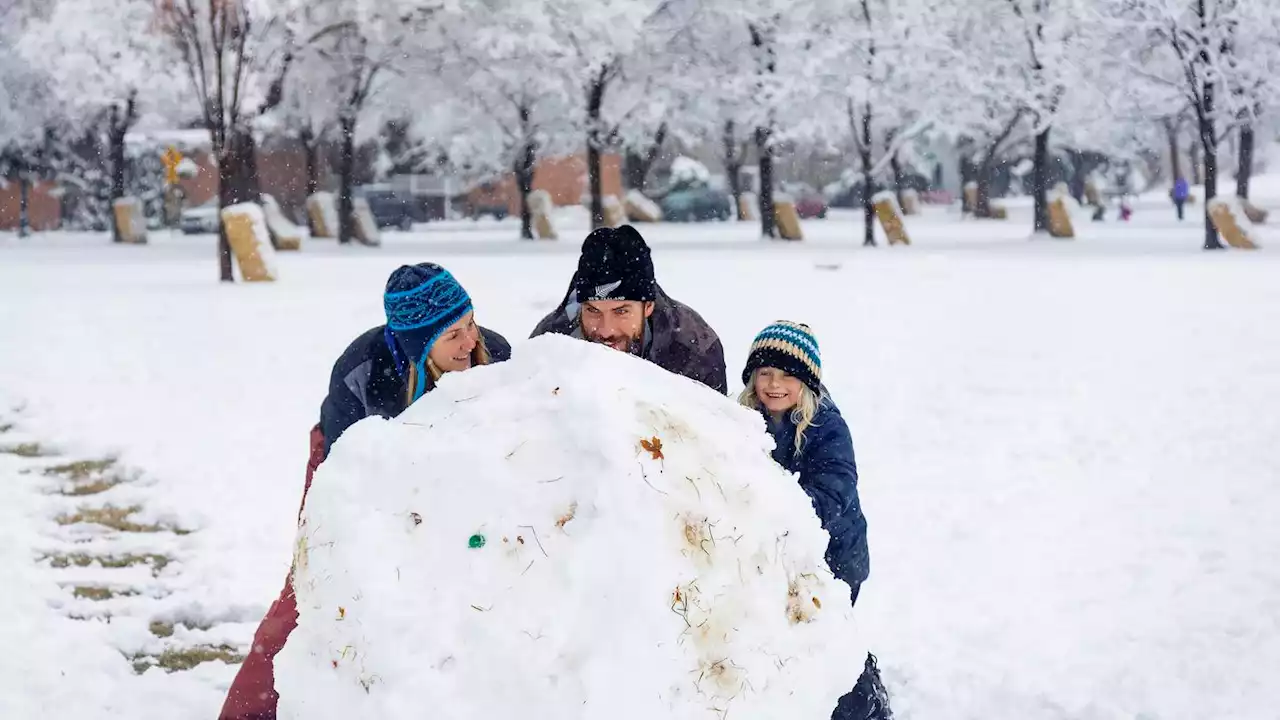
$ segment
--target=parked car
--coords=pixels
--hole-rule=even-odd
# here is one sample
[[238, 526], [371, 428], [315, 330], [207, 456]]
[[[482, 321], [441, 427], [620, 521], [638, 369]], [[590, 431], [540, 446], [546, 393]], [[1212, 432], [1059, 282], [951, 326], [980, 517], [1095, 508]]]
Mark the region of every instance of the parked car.
[[381, 186], [364, 186], [355, 189], [355, 194], [364, 197], [368, 203], [376, 224], [380, 228], [394, 227], [407, 231], [412, 229], [414, 221], [413, 212], [413, 206], [415, 202], [411, 197], [403, 197], [392, 190]]
[[809, 185], [804, 183], [784, 183], [781, 191], [791, 196], [794, 201], [797, 213], [801, 219], [826, 218], [828, 207], [822, 195]]
[[[852, 181], [847, 183], [842, 181], [827, 187], [827, 199], [830, 207], [845, 208], [861, 208], [863, 203], [863, 196], [862, 189], [863, 183], [861, 175], [851, 174]], [[903, 179], [903, 188], [915, 189], [919, 193], [925, 193], [930, 187], [929, 179], [924, 176], [908, 170], [904, 170]], [[873, 181], [872, 194], [877, 193], [892, 187], [892, 178], [883, 178]]]
[[716, 219], [723, 221], [728, 220], [733, 214], [733, 199], [728, 193], [703, 185], [698, 186], [685, 186], [668, 192], [658, 201], [663, 213], [663, 217], [671, 221], [698, 222]]
[[206, 234], [220, 232], [219, 201], [216, 197], [200, 205], [184, 209], [181, 213], [179, 221], [179, 227], [184, 234]]
[[455, 208], [460, 214], [473, 220], [486, 216], [491, 216], [496, 220], [500, 221], [506, 218], [508, 214], [508, 207], [501, 199], [475, 200], [464, 196], [455, 204]]

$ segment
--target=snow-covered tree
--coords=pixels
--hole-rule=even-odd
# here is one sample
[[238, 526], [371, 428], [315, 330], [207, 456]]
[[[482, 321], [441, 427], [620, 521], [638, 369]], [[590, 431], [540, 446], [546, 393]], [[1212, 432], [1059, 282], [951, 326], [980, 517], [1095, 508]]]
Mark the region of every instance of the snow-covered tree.
[[281, 102], [270, 114], [276, 132], [297, 140], [303, 150], [305, 159], [306, 193], [308, 197], [320, 190], [321, 150], [333, 136], [338, 119], [339, 98], [332, 90], [332, 76], [316, 63], [307, 64], [295, 59], [295, 67], [284, 84]]
[[985, 0], [974, 5], [996, 4], [986, 16], [996, 20], [995, 26], [1006, 36], [1005, 45], [1013, 71], [1009, 87], [1031, 124], [1034, 138], [1033, 167], [1034, 226], [1035, 233], [1047, 233], [1049, 226], [1048, 191], [1051, 132], [1065, 106], [1072, 102], [1070, 92], [1077, 83], [1080, 61], [1088, 51], [1091, 24], [1086, 21], [1086, 0]]
[[1266, 3], [1253, 2], [1239, 9], [1240, 19], [1229, 31], [1230, 42], [1224, 58], [1229, 99], [1226, 104], [1235, 115], [1235, 126], [1238, 133], [1237, 152], [1236, 195], [1248, 199], [1254, 160], [1256, 128], [1263, 124], [1267, 115], [1280, 107], [1280, 12]]
[[873, 193], [875, 178], [887, 169], [893, 170], [895, 190], [902, 192], [901, 149], [931, 127], [938, 109], [932, 83], [936, 75], [940, 33], [931, 21], [933, 0], [857, 0], [853, 2], [817, 1], [813, 15], [813, 48], [808, 57], [809, 74], [821, 86], [820, 111], [808, 116], [817, 137], [846, 137], [858, 156], [863, 183], [864, 245], [875, 245]]
[[[144, 114], [172, 117], [183, 114], [179, 108], [195, 110], [183, 105], [185, 86], [170, 70], [172, 57], [164, 37], [149, 30], [157, 16], [154, 0], [122, 0], [106, 5], [94, 0], [58, 0], [52, 4], [47, 15], [27, 26], [18, 49], [34, 64], [38, 64], [50, 75], [50, 86], [66, 120], [59, 132], [68, 141], [72, 135], [87, 143], [106, 147], [105, 172], [110, 181], [102, 194], [91, 191], [84, 197], [101, 197], [106, 208], [94, 208], [100, 214], [109, 209], [110, 202], [126, 194], [126, 134]], [[68, 178], [74, 180], [91, 180], [97, 173], [90, 167], [91, 178]], [[113, 239], [120, 241], [118, 230], [113, 221]], [[94, 158], [83, 158], [91, 165]]]
[[1252, 122], [1260, 100], [1266, 97], [1274, 72], [1274, 46], [1280, 39], [1277, 35], [1275, 11], [1269, 4], [1250, 0], [1191, 0], [1175, 3], [1164, 0], [1097, 0], [1111, 33], [1131, 39], [1126, 55], [1130, 70], [1145, 81], [1175, 89], [1191, 108], [1203, 157], [1205, 196], [1205, 249], [1219, 249], [1223, 247], [1208, 213], [1208, 201], [1217, 196], [1219, 146], [1235, 127]]
[[[222, 208], [244, 202], [260, 202], [260, 196], [255, 157], [254, 121], [281, 102], [286, 74], [292, 60], [292, 39], [286, 30], [281, 3], [271, 0], [172, 0], [161, 5], [160, 26], [172, 41], [181, 68], [191, 83], [205, 127], [209, 130], [219, 175], [219, 203]], [[220, 231], [219, 252], [220, 279], [226, 283], [234, 280], [229, 246], [224, 228]]]
[[299, 44], [296, 52], [294, 73], [306, 76], [303, 82], [307, 88], [323, 87], [336, 111], [335, 128], [339, 145], [338, 178], [339, 243], [348, 243], [354, 238], [353, 191], [355, 167], [355, 149], [362, 127], [366, 137], [372, 137], [382, 126], [380, 118], [370, 117], [384, 107], [376, 98], [387, 76], [406, 55], [405, 45], [414, 36], [425, 32], [427, 23], [442, 9], [442, 4], [403, 0], [381, 0], [377, 3], [353, 2], [346, 0], [295, 0], [290, 13], [290, 34]]
[[[61, 118], [60, 108], [50, 88], [51, 80], [46, 71], [21, 53], [4, 51], [0, 56], [0, 187], [12, 181], [18, 183], [20, 200], [19, 234], [24, 235], [29, 231], [27, 206], [32, 182], [48, 175], [50, 171], [47, 158], [50, 130]], [[16, 47], [29, 24], [38, 21], [40, 5], [30, 0], [0, 4], [0, 47], [9, 48]]]
[[582, 125], [586, 135], [588, 178], [590, 188], [592, 225], [597, 226], [604, 224], [601, 159], [602, 153], [618, 147], [620, 124], [627, 112], [610, 103], [618, 85], [624, 81], [626, 63], [642, 46], [648, 20], [660, 4], [658, 0], [546, 0], [542, 7], [552, 39], [572, 54], [566, 66], [566, 77], [580, 92]]
[[691, 143], [705, 142], [719, 146], [728, 184], [738, 215], [742, 219], [742, 169], [752, 145], [750, 129], [754, 125], [749, 110], [756, 73], [751, 61], [749, 32], [745, 22], [727, 4], [703, 2], [699, 0], [675, 0], [665, 3], [655, 14], [654, 21], [674, 30], [667, 33], [660, 62], [665, 65], [662, 82], [674, 110], [666, 125], [673, 133]]
[[763, 237], [774, 237], [774, 160], [778, 147], [792, 137], [800, 119], [811, 112], [817, 86], [804, 76], [806, 54], [811, 47], [812, 9], [804, 0], [676, 0], [668, 5], [681, 5], [676, 46], [695, 70], [686, 77], [696, 101], [690, 109], [700, 137], [720, 143], [731, 189], [737, 201], [741, 192], [739, 172], [748, 148], [754, 149], [759, 164], [761, 229]]
[[443, 42], [438, 74], [453, 101], [446, 143], [441, 143], [455, 167], [467, 167], [469, 179], [483, 179], [512, 172], [521, 200], [521, 238], [533, 239], [532, 217], [528, 201], [538, 156], [574, 151], [580, 147], [580, 125], [578, 88], [568, 80], [573, 51], [559, 44], [547, 18], [536, 5], [514, 0], [497, 0], [485, 6], [463, 7], [443, 18]]
[[1018, 75], [1023, 66], [1009, 48], [1011, 40], [997, 21], [1006, 12], [1004, 7], [993, 4], [994, 0], [984, 0], [981, 5], [938, 4], [935, 17], [947, 41], [941, 48], [938, 70], [930, 85], [943, 109], [936, 119], [939, 129], [955, 142], [961, 154], [961, 180], [966, 184], [973, 181], [977, 188], [976, 203], [965, 209], [978, 217], [990, 216], [991, 182], [995, 167], [1007, 158], [1011, 149], [1028, 140], [1026, 104], [1015, 94]]

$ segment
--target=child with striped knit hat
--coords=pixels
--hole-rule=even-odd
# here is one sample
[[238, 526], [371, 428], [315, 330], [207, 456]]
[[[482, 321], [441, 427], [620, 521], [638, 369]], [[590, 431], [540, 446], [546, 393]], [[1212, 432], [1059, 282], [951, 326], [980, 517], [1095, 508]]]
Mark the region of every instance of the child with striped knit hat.
[[[760, 411], [776, 444], [771, 457], [786, 470], [797, 475], [800, 486], [808, 493], [825, 530], [831, 535], [825, 558], [833, 574], [851, 586], [851, 603], [856, 603], [862, 582], [870, 575], [866, 520], [862, 513], [857, 489], [858, 477], [850, 431], [840, 412], [822, 385], [822, 364], [817, 340], [809, 326], [791, 321], [778, 321], [761, 330], [752, 343], [742, 378], [745, 387], [739, 398], [741, 404]], [[842, 698], [832, 719], [890, 717], [887, 698], [874, 658], [870, 655], [853, 691]]]

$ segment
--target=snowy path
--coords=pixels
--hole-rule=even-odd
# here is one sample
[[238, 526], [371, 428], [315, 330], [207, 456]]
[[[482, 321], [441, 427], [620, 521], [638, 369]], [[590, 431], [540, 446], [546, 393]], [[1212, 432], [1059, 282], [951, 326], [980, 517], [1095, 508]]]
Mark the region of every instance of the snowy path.
[[[871, 532], [872, 577], [858, 606], [903, 718], [1271, 718], [1280, 700], [1273, 669], [1280, 666], [1280, 391], [1280, 264], [1274, 250], [1206, 256], [1196, 250], [1196, 229], [1140, 209], [1135, 226], [1083, 226], [1075, 243], [1027, 243], [1022, 222], [963, 224], [926, 217], [911, 248], [865, 250], [847, 245], [858, 227], [840, 218], [816, 225], [808, 246], [761, 247], [740, 224], [654, 228], [658, 278], [672, 294], [696, 307], [721, 332], [733, 377], [755, 330], [780, 316], [810, 322], [823, 342], [827, 380], [853, 426]], [[77, 604], [57, 584], [107, 581], [106, 569], [47, 567], [40, 555], [70, 547], [54, 519], [76, 503], [46, 493], [52, 478], [19, 472], [32, 462], [0, 454], [0, 573], [26, 591], [0, 601], [4, 616], [32, 624], [0, 623], [0, 642], [43, 648], [21, 662], [0, 663], [0, 677], [31, 679], [15, 693], [46, 711], [91, 718], [129, 714], [100, 711], [107, 696], [137, 717], [213, 716], [235, 668], [214, 661], [188, 672], [135, 674], [125, 653], [162, 648], [147, 626], [157, 616], [218, 627], [211, 633], [179, 627], [173, 639], [243, 649], [255, 622], [279, 590], [289, 559], [307, 443], [333, 358], [354, 335], [379, 321], [381, 283], [396, 264], [433, 258], [449, 266], [475, 296], [481, 321], [517, 341], [560, 296], [576, 259], [573, 245], [512, 246], [503, 227], [388, 236], [382, 251], [315, 246], [282, 259], [283, 281], [272, 287], [217, 287], [209, 238], [173, 238], [146, 248], [83, 247], [83, 238], [53, 239], [45, 248], [0, 237], [0, 408], [27, 405], [0, 446], [26, 438], [63, 443], [68, 459], [119, 457], [120, 467], [143, 469], [143, 481], [110, 490], [116, 502], [143, 505], [141, 520], [193, 531], [134, 548], [175, 558], [157, 577], [146, 567], [125, 568], [129, 583], [167, 597], [112, 598], [122, 617], [109, 624], [65, 620]], [[86, 692], [60, 694], [60, 672]]]

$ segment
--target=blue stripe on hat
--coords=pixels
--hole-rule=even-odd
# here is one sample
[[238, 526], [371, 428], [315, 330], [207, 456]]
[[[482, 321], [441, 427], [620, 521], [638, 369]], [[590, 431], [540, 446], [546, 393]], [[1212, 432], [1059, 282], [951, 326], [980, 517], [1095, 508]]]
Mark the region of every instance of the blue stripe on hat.
[[389, 328], [396, 331], [417, 329], [434, 324], [455, 313], [458, 309], [470, 304], [470, 297], [449, 271], [442, 271], [416, 288], [405, 291], [387, 293], [383, 298]]
[[753, 345], [763, 340], [770, 339], [779, 339], [795, 344], [810, 357], [814, 364], [820, 366], [820, 354], [818, 344], [815, 337], [811, 334], [791, 325], [774, 324], [767, 327], [759, 333], [753, 342]]

